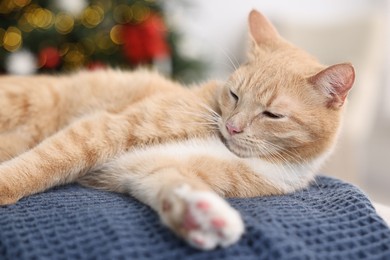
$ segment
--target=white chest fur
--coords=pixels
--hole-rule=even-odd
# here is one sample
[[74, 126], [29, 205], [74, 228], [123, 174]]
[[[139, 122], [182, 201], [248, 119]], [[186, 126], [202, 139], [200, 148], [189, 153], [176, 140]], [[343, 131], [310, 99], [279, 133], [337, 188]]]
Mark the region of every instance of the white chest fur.
[[295, 164], [288, 163], [284, 164], [278, 163], [273, 163], [257, 158], [240, 158], [228, 150], [226, 146], [216, 136], [204, 139], [192, 139], [179, 142], [175, 142], [131, 150], [122, 158], [127, 161], [137, 161], [142, 158], [158, 158], [162, 156], [172, 157], [179, 160], [186, 160], [193, 156], [201, 155], [229, 161], [235, 160], [239, 160], [247, 165], [252, 170], [254, 174], [260, 175], [279, 189], [284, 192], [288, 193], [306, 187], [310, 181], [314, 179], [314, 173], [323, 159], [319, 158], [311, 161], [307, 163]]

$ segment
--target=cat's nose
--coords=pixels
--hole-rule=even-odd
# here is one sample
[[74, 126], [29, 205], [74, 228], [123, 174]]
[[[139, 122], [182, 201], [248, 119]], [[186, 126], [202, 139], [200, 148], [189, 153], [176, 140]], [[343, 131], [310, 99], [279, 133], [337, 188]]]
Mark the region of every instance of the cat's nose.
[[226, 128], [230, 135], [234, 135], [242, 132], [243, 130], [241, 128], [234, 125], [230, 122], [227, 122], [226, 124]]

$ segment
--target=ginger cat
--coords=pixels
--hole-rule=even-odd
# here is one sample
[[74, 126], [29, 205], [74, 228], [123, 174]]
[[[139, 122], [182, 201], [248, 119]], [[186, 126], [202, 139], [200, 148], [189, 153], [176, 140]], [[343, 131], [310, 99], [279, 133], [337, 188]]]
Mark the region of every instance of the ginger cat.
[[315, 172], [332, 150], [339, 128], [344, 101], [354, 82], [354, 68], [347, 63], [325, 67], [314, 58], [282, 39], [270, 22], [260, 12], [252, 11], [249, 16], [251, 44], [248, 62], [236, 70], [225, 84], [213, 82], [190, 88], [185, 88], [154, 73], [141, 70], [133, 72], [113, 71], [81, 72], [68, 76], [36, 76], [26, 77], [4, 76], [0, 78], [0, 205], [14, 204], [21, 198], [65, 183], [78, 182], [87, 186], [130, 194], [153, 208], [160, 216], [163, 223], [194, 247], [207, 250], [236, 243], [244, 231], [244, 225], [239, 214], [221, 197], [244, 197], [285, 194], [304, 188], [313, 180]]

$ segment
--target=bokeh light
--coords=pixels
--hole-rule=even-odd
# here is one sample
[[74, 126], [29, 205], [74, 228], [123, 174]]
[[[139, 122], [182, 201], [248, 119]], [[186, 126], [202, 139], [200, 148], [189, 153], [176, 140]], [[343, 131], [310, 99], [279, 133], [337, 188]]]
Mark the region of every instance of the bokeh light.
[[67, 43], [62, 46], [62, 51], [61, 49], [59, 54], [63, 56], [64, 64], [65, 69], [71, 69], [81, 67], [85, 62], [86, 57], [83, 45], [80, 43]]
[[7, 14], [14, 11], [18, 9], [20, 9], [30, 4], [31, 0], [3, 0], [1, 1], [0, 2], [0, 14]]
[[117, 46], [113, 44], [113, 43], [110, 37], [107, 33], [101, 32], [95, 36], [95, 41], [98, 48], [98, 51], [101, 52], [108, 54], [115, 52], [117, 50]]
[[27, 5], [32, 1], [30, 0], [13, 0], [13, 1], [17, 7], [18, 6], [20, 8], [25, 7]]
[[2, 28], [0, 28], [0, 48], [3, 44], [3, 39], [5, 34], [5, 30]]
[[0, 1], [0, 14], [7, 14], [11, 12], [16, 8], [17, 8], [17, 7], [13, 1], [7, 0], [4, 0]]
[[54, 17], [52, 13], [52, 12], [47, 9], [41, 8], [36, 8], [33, 12], [29, 14], [31, 16], [30, 21], [31, 19], [31, 23], [34, 27], [46, 29], [50, 28], [54, 23]]
[[19, 49], [22, 45], [22, 36], [21, 32], [18, 28], [14, 27], [9, 27], [5, 32], [5, 33], [3, 37], [3, 47], [7, 50], [11, 52], [13, 52]]
[[61, 12], [56, 15], [55, 23], [55, 27], [57, 31], [61, 34], [66, 34], [72, 31], [74, 26], [74, 18], [70, 15], [66, 13], [62, 12]]
[[133, 19], [133, 15], [132, 10], [129, 5], [121, 4], [114, 8], [113, 15], [114, 20], [118, 23], [123, 24], [128, 23]]
[[85, 37], [80, 41], [83, 46], [84, 46], [85, 54], [88, 56], [90, 56], [94, 54], [96, 50], [96, 42], [92, 39], [88, 37]]
[[[23, 51], [36, 58], [39, 66], [30, 73], [47, 73], [74, 70], [81, 67], [90, 68], [114, 66], [124, 68], [134, 68], [140, 65], [145, 66], [155, 66], [154, 60], [160, 58], [162, 49], [165, 56], [170, 56], [170, 48], [160, 47], [170, 45], [175, 46], [180, 33], [172, 35], [169, 31], [162, 33], [160, 28], [166, 26], [163, 19], [157, 21], [153, 17], [157, 16], [164, 17], [164, 5], [154, 0], [34, 0], [0, 0], [0, 73], [18, 73], [10, 69], [5, 57], [16, 57], [17, 52]], [[173, 64], [180, 64], [180, 68], [173, 71], [176, 78], [187, 77], [187, 70], [181, 68], [188, 66], [200, 72], [197, 62], [187, 58], [180, 52], [173, 52]], [[24, 55], [21, 60], [28, 56]]]
[[131, 8], [133, 15], [134, 20], [139, 23], [147, 19], [147, 18], [150, 14], [150, 9], [147, 7], [137, 2], [131, 6]]
[[116, 25], [114, 26], [113, 26], [110, 32], [110, 37], [113, 43], [114, 42], [116, 44], [123, 44], [124, 42], [124, 40], [122, 34], [123, 30], [122, 25]]
[[104, 12], [103, 8], [98, 5], [94, 5], [87, 7], [84, 11], [82, 17], [82, 23], [85, 27], [90, 28], [91, 28], [95, 27], [101, 23], [104, 17]]
[[30, 22], [28, 21], [27, 16], [28, 18], [28, 13], [24, 13], [18, 21], [18, 28], [24, 32], [31, 32], [34, 28]]

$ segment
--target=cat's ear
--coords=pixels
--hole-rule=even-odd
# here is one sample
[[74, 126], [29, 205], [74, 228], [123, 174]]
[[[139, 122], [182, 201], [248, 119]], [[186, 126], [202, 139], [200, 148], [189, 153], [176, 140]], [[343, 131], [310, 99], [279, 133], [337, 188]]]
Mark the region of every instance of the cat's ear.
[[353, 66], [349, 63], [343, 63], [341, 64], [333, 65], [321, 71], [315, 75], [309, 78], [309, 82], [312, 84], [322, 92], [324, 93], [327, 98], [327, 106], [331, 108], [338, 108], [342, 106], [347, 96], [349, 91], [352, 87], [355, 79], [355, 72]]
[[275, 28], [271, 23], [266, 17], [256, 10], [252, 10], [249, 15], [248, 19], [250, 35], [253, 41], [258, 45], [266, 44], [270, 42], [272, 42], [280, 38], [279, 34]]

